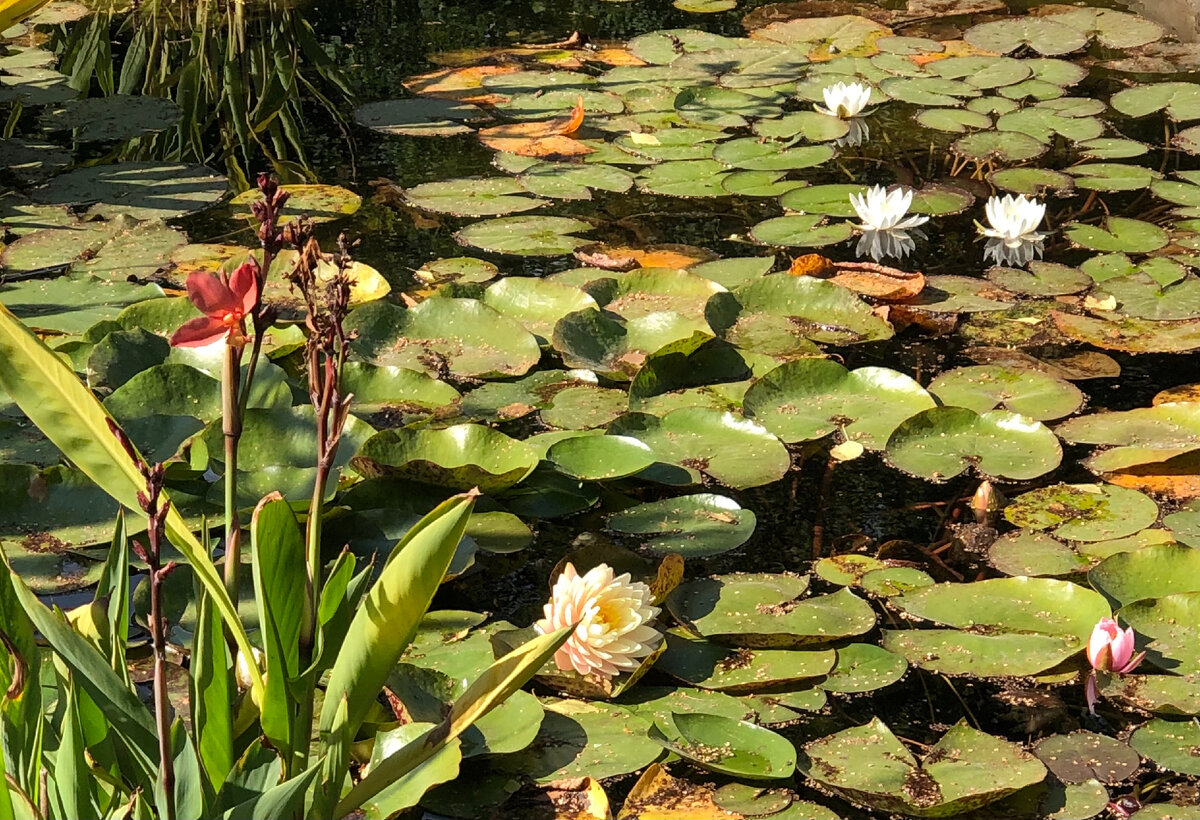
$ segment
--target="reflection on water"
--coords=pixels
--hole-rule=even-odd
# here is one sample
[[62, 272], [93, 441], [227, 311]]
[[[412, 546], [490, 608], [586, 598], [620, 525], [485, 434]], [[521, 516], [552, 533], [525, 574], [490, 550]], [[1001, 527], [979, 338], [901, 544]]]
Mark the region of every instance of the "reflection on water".
[[252, 4], [147, 0], [126, 13], [111, 3], [68, 29], [59, 30], [50, 43], [78, 91], [97, 91], [100, 95], [135, 94], [173, 99], [182, 112], [177, 125], [165, 131], [127, 141], [112, 155], [115, 160], [156, 159], [201, 163], [223, 169], [237, 190], [247, 189], [251, 176], [267, 163], [285, 181], [315, 180], [308, 147], [310, 119], [335, 132], [343, 130], [354, 99], [345, 75], [295, 3], [266, 0]]

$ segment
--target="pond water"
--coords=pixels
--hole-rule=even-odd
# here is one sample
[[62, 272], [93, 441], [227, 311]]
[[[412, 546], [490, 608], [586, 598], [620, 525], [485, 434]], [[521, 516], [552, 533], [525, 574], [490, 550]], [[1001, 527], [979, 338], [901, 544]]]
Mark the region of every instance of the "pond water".
[[[783, 676], [768, 686], [790, 739], [807, 742], [878, 715], [902, 737], [930, 745], [960, 718], [1012, 741], [1081, 728], [1114, 735], [1148, 716], [1196, 714], [1178, 692], [1123, 701], [1125, 714], [1089, 719], [1073, 704], [1079, 667], [1057, 648], [1015, 643], [1014, 655], [977, 649], [981, 666], [954, 665], [951, 648], [907, 641], [905, 623], [922, 616], [967, 637], [1041, 635], [1026, 612], [1074, 607], [1090, 613], [1197, 592], [1157, 565], [1142, 595], [1126, 599], [1112, 556], [1175, 548], [1193, 560], [1197, 511], [1200, 178], [1195, 3], [1054, 5], [1022, 0], [822, 0], [770, 4], [756, 0], [559, 0], [182, 3], [148, 0], [134, 10], [58, 2], [8, 38], [0, 75], [3, 265], [0, 300], [66, 358], [147, 453], [174, 461], [173, 496], [193, 523], [220, 513], [219, 367], [164, 340], [192, 312], [180, 289], [189, 271], [227, 269], [257, 244], [245, 215], [259, 171], [296, 186], [292, 207], [321, 217], [316, 234], [328, 252], [341, 232], [357, 242], [352, 387], [359, 398], [330, 490], [325, 548], [384, 552], [424, 512], [452, 492], [480, 485], [482, 513], [435, 603], [525, 625], [540, 616], [549, 577], [568, 553], [581, 565], [606, 559], [652, 576], [663, 553], [684, 554], [689, 589], [669, 607], [679, 623], [705, 624], [706, 576], [747, 571], [787, 588], [717, 639], [750, 647], [860, 644], [810, 702]], [[39, 594], [66, 603], [90, 599], [113, 507], [0, 392], [0, 478], [14, 503], [0, 515], [0, 542]], [[305, 405], [297, 301], [281, 284], [270, 295], [283, 312], [251, 398], [239, 487], [244, 508], [274, 488], [302, 506], [315, 483]], [[442, 792], [436, 810], [489, 811], [511, 773], [589, 774], [528, 751], [469, 766], [487, 785], [474, 807]], [[831, 609], [809, 634], [762, 637], [763, 608], [793, 606], [806, 589], [788, 587], [818, 559], [812, 588]], [[1194, 773], [1137, 748], [1163, 768], [1101, 781], [1152, 801], [1195, 797]], [[894, 596], [939, 582], [956, 587], [1030, 577], [1038, 592], [981, 593], [981, 625], [959, 618], [976, 594], [909, 606]], [[1194, 652], [1155, 609], [1138, 630], [1158, 640], [1159, 677], [1196, 674]], [[877, 816], [911, 807], [865, 789], [866, 796], [832, 804], [842, 817]], [[990, 196], [1019, 196], [1008, 244], [980, 233], [1005, 221], [985, 209]], [[897, 213], [854, 203], [874, 185], [916, 193]], [[1100, 811], [1110, 793], [1068, 781], [1074, 808]], [[176, 640], [188, 640], [190, 577], [177, 585]], [[1048, 817], [1056, 792], [993, 815]], [[595, 770], [626, 777], [645, 762], [597, 755]], [[834, 83], [861, 84], [862, 101], [825, 94]], [[643, 685], [624, 696], [631, 713], [657, 690]], [[872, 626], [850, 627], [866, 599]], [[1066, 586], [1096, 598], [1063, 604]], [[828, 775], [822, 783], [844, 796], [854, 790]], [[912, 237], [894, 225], [911, 207]], [[676, 645], [663, 664], [681, 676]]]

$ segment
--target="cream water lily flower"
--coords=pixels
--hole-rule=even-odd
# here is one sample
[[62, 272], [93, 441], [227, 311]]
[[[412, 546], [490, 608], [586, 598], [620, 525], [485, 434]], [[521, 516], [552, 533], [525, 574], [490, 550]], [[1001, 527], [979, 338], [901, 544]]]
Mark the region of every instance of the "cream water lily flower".
[[904, 257], [915, 248], [915, 243], [910, 234], [924, 239], [924, 232], [915, 229], [929, 220], [927, 216], [908, 216], [913, 197], [913, 191], [897, 188], [889, 193], [881, 186], [873, 186], [862, 195], [850, 194], [850, 200], [861, 221], [858, 227], [862, 234], [856, 249], [857, 256], [870, 255], [876, 263], [886, 256]]
[[610, 565], [600, 564], [581, 577], [569, 562], [554, 584], [550, 602], [544, 606], [544, 617], [533, 625], [538, 634], [547, 634], [577, 622], [576, 629], [554, 656], [557, 667], [564, 671], [573, 670], [581, 675], [597, 674], [609, 678], [638, 666], [638, 660], [651, 654], [662, 640], [662, 635], [648, 624], [659, 614], [660, 609], [651, 605], [651, 591], [645, 583], [631, 581], [628, 572], [616, 577]]
[[1003, 198], [994, 196], [987, 201], [985, 211], [989, 226], [977, 225], [981, 234], [988, 238], [984, 254], [986, 258], [994, 259], [997, 264], [1025, 265], [1034, 258], [1042, 256], [1045, 234], [1036, 232], [1045, 214], [1045, 204], [1021, 195], [1017, 196], [1007, 195]]
[[872, 91], [870, 87], [864, 84], [839, 82], [822, 90], [826, 106], [814, 105], [818, 112], [846, 120], [849, 127], [848, 134], [834, 141], [836, 146], [857, 146], [869, 137], [869, 129], [862, 116], [869, 101]]
[[859, 83], [847, 83], [839, 82], [822, 90], [826, 107], [814, 106], [818, 112], [845, 119], [857, 117], [863, 112], [870, 98], [872, 92], [870, 87]]

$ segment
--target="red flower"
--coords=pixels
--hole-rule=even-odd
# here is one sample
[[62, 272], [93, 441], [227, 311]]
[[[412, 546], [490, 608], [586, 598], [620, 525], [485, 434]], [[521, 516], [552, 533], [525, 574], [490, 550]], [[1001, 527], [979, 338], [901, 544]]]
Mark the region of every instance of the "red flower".
[[243, 343], [244, 319], [252, 313], [259, 302], [258, 263], [252, 256], [229, 276], [195, 272], [189, 274], [186, 285], [190, 301], [205, 315], [185, 322], [171, 337], [170, 345], [182, 347], [202, 347], [224, 338], [235, 344]]

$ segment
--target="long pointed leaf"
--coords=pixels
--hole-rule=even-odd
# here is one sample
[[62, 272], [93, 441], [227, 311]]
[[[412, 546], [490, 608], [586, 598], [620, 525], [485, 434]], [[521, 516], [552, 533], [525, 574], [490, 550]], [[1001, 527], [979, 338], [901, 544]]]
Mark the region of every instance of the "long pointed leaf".
[[260, 501], [253, 514], [251, 522], [253, 579], [260, 626], [266, 658], [266, 695], [261, 704], [261, 722], [264, 734], [286, 758], [293, 749], [291, 709], [292, 700], [287, 683], [299, 673], [299, 640], [306, 581], [304, 536], [289, 503], [278, 493], [272, 493]]
[[422, 518], [395, 547], [376, 581], [357, 610], [331, 671], [319, 722], [320, 736], [327, 747], [327, 770], [313, 811], [326, 818], [340, 793], [346, 770], [346, 750], [332, 747], [336, 738], [353, 737], [378, 695], [388, 675], [411, 640], [444, 576], [465, 529], [478, 493], [472, 492], [448, 499]]
[[323, 764], [323, 758], [297, 776], [264, 791], [259, 795], [221, 814], [222, 820], [274, 820], [295, 816], [303, 804], [306, 791]]
[[[30, 420], [81, 470], [114, 499], [131, 510], [140, 510], [136, 494], [146, 486], [137, 466], [109, 430], [110, 415], [69, 367], [6, 308], [0, 303], [0, 388], [6, 391]], [[213, 599], [236, 643], [248, 658], [252, 656], [250, 643], [214, 564], [172, 504], [166, 518], [166, 534], [188, 562]], [[261, 696], [263, 688], [260, 670], [250, 662], [254, 688]]]
[[93, 600], [95, 604], [102, 606], [107, 615], [106, 628], [101, 634], [101, 644], [108, 657], [111, 668], [128, 683], [129, 675], [126, 663], [126, 646], [128, 642], [129, 602], [129, 552], [124, 511], [119, 510], [110, 547]]
[[220, 618], [213, 607], [207, 592], [200, 587], [197, 592], [196, 630], [194, 636], [189, 680], [193, 730], [196, 736], [196, 744], [201, 766], [213, 791], [219, 791], [233, 767], [233, 734], [232, 707], [235, 697], [232, 681], [232, 665], [227, 645], [223, 637]]
[[159, 747], [152, 716], [136, 695], [109, 666], [106, 658], [40, 601], [17, 575], [12, 573], [12, 588], [20, 604], [34, 625], [74, 675], [74, 680], [102, 708], [116, 731], [121, 734], [134, 757], [145, 785], [153, 783], [157, 765], [150, 755]]
[[448, 743], [457, 738], [476, 721], [505, 700], [529, 680], [569, 637], [573, 630], [572, 626], [533, 639], [497, 660], [485, 670], [455, 702], [445, 720], [381, 762], [338, 803], [333, 817], [341, 818], [354, 811], [389, 785], [434, 755]]

